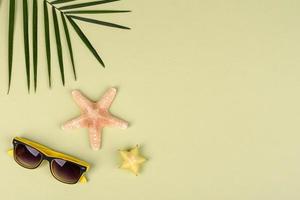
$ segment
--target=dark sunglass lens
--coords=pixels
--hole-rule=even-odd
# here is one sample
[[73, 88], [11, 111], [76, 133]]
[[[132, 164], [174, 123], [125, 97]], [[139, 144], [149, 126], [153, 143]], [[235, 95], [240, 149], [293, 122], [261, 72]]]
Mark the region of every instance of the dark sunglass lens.
[[73, 184], [77, 182], [81, 176], [82, 173], [81, 166], [78, 165], [74, 163], [60, 159], [53, 159], [51, 163], [51, 169], [54, 176], [59, 180], [65, 183]]
[[29, 146], [22, 144], [16, 144], [15, 151], [15, 158], [18, 163], [22, 166], [26, 168], [35, 168], [41, 163], [42, 159], [42, 155], [40, 152], [33, 148]]

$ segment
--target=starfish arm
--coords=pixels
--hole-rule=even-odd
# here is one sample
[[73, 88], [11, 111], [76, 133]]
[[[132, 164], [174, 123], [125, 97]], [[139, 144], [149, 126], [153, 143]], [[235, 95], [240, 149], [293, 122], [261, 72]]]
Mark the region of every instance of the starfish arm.
[[78, 90], [74, 90], [73, 92], [72, 90], [72, 95], [74, 100], [77, 104], [83, 111], [87, 111], [93, 109], [94, 105], [95, 104], [86, 97]]
[[119, 152], [121, 157], [124, 161], [128, 160], [128, 151], [121, 150], [120, 152]]
[[130, 150], [130, 154], [131, 153], [136, 156], [140, 155], [139, 154], [139, 146], [137, 145], [132, 149]]
[[109, 116], [109, 119], [108, 126], [113, 127], [121, 128], [122, 129], [126, 129], [128, 126], [128, 122], [127, 122], [124, 120], [118, 118], [114, 116]]
[[78, 117], [73, 119], [65, 123], [62, 127], [63, 130], [70, 129], [80, 128], [84, 128], [88, 127], [89, 121], [87, 117], [85, 116], [80, 116]]
[[122, 169], [129, 169], [130, 168], [130, 164], [127, 162], [123, 162], [121, 166], [119, 167]]
[[135, 164], [131, 166], [130, 170], [131, 170], [137, 177], [139, 172], [139, 168], [140, 168], [138, 164]]
[[100, 149], [101, 147], [101, 142], [102, 128], [90, 127], [89, 130], [89, 136], [90, 144], [93, 150], [95, 150], [95, 151]]
[[97, 103], [97, 107], [104, 109], [108, 109], [111, 105], [116, 95], [117, 91], [117, 89], [115, 88], [112, 88], [108, 89], [102, 97]]
[[138, 158], [136, 159], [138, 164], [141, 164], [145, 162], [146, 160], [146, 158], [139, 156], [140, 157], [136, 157]]

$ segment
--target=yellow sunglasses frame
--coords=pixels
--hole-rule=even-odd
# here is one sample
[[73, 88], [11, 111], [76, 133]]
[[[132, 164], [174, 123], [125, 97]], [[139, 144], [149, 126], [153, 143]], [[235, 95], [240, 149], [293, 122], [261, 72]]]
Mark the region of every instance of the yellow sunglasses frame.
[[[90, 168], [90, 164], [86, 162], [60, 152], [56, 151], [45, 146], [36, 142], [29, 140], [25, 138], [17, 137], [15, 137], [14, 140], [21, 142], [30, 146], [36, 149], [46, 156], [53, 158], [57, 158], [72, 162], [84, 167], [86, 167], [86, 171], [82, 174], [78, 182], [81, 183], [86, 183], [87, 181], [87, 177], [86, 179], [85, 174]], [[11, 149], [7, 151], [8, 155], [9, 155], [13, 157], [14, 155], [14, 149]]]

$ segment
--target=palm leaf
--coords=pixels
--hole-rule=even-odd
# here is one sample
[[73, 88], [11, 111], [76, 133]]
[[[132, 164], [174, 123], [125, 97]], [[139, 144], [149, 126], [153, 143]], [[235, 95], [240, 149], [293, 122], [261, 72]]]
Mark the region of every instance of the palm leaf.
[[32, 29], [33, 38], [32, 43], [33, 41], [33, 60], [34, 78], [34, 89], [36, 92], [37, 86], [37, 68], [38, 50], [38, 16], [38, 11], [37, 0], [33, 0], [33, 27], [32, 25], [33, 31]]
[[52, 11], [54, 27], [55, 32], [56, 44], [58, 57], [60, 69], [61, 77], [63, 85], [65, 85], [64, 67], [63, 60], [62, 52], [62, 48], [60, 34], [58, 21], [56, 12], [55, 7], [52, 7]]
[[68, 16], [67, 18], [79, 37], [80, 37], [83, 42], [95, 57], [102, 66], [105, 67], [105, 65], [101, 58], [88, 39], [71, 17]]
[[48, 11], [47, 2], [48, 1], [44, 0], [43, 4], [44, 8], [44, 23], [45, 35], [45, 39], [46, 55], [47, 59], [48, 77], [49, 87], [51, 88], [51, 56], [50, 38], [49, 27], [49, 15]]
[[117, 1], [121, 1], [119, 0], [100, 0], [102, 1], [97, 1], [84, 3], [80, 3], [71, 5], [65, 6], [58, 8], [61, 10], [66, 10], [80, 8], [92, 6], [103, 4], [109, 3]]
[[24, 42], [24, 46], [25, 60], [26, 70], [27, 82], [28, 92], [30, 89], [30, 61], [29, 44], [29, 38], [28, 21], [28, 0], [23, 0], [23, 26]]
[[131, 28], [120, 25], [108, 22], [101, 21], [93, 19], [86, 18], [77, 16], [73, 16], [71, 15], [68, 17], [72, 17], [70, 18], [75, 19], [86, 22], [100, 25], [105, 26], [111, 27], [114, 28], [126, 29], [130, 29]]
[[121, 13], [132, 12], [129, 10], [77, 10], [73, 11], [67, 11], [63, 13], [68, 15], [69, 14], [100, 14], [115, 13]]
[[52, 1], [51, 4], [54, 4], [52, 5], [57, 4], [66, 3], [74, 1], [77, 1], [75, 0], [54, 0], [56, 1]]
[[65, 17], [61, 11], [61, 17], [63, 24], [65, 34], [68, 46], [70, 57], [72, 64], [73, 72], [75, 80], [77, 80], [75, 65], [74, 60], [72, 46], [70, 37], [68, 28]]
[[[103, 67], [106, 67], [102, 59], [87, 37], [81, 29], [76, 20], [98, 25], [115, 28], [126, 29], [130, 29], [128, 27], [113, 23], [84, 17], [76, 16], [82, 14], [98, 14], [121, 13], [131, 12], [128, 10], [89, 10], [85, 8], [97, 5], [120, 1], [121, 0], [86, 0], [89, 2], [83, 3], [77, 3], [76, 0], [43, 0], [43, 14], [45, 45], [48, 74], [49, 87], [51, 88], [52, 82], [52, 63], [51, 59], [52, 55], [51, 50], [51, 30], [53, 27], [54, 33], [54, 38], [57, 54], [60, 73], [63, 85], [65, 85], [65, 75], [64, 68], [62, 43], [59, 24], [62, 24], [63, 30], [65, 36], [74, 76], [75, 80], [77, 79], [77, 75], [75, 67], [75, 61], [73, 53], [73, 49], [71, 41], [71, 37], [69, 29], [69, 24], [78, 36]], [[18, 2], [22, 2], [22, 14], [24, 47], [26, 78], [27, 87], [29, 92], [31, 88], [31, 83], [33, 78], [34, 90], [35, 92], [37, 90], [38, 70], [38, 40], [40, 36], [38, 34], [38, 17], [39, 19], [38, 4], [40, 1], [36, 0], [25, 0], [19, 1], [13, 0], [9, 0], [8, 50], [8, 94], [11, 87], [13, 72], [14, 42], [15, 29], [16, 7]], [[50, 20], [49, 5], [52, 9], [53, 26], [50, 26]], [[32, 34], [30, 39], [29, 30], [29, 24], [32, 24]], [[29, 23], [29, 16], [31, 16], [27, 11], [32, 10], [32, 19]], [[32, 9], [27, 8], [31, 2], [32, 1]], [[31, 73], [31, 64], [33, 69], [33, 76]], [[30, 46], [32, 49], [32, 53], [30, 53]], [[57, 16], [59, 11], [60, 16]], [[2, 1], [0, 0], [0, 7]]]
[[15, 15], [15, 0], [10, 0], [9, 9], [9, 31], [8, 38], [9, 36], [8, 43], [8, 71], [9, 77], [8, 88], [8, 92], [9, 94], [11, 83], [12, 69], [13, 53], [13, 49], [14, 33]]

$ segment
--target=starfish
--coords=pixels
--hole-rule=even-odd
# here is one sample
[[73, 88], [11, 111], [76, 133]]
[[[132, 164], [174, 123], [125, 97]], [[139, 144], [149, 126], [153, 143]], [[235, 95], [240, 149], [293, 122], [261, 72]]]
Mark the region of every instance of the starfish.
[[78, 117], [73, 119], [65, 123], [62, 127], [63, 130], [68, 129], [83, 128], [87, 128], [89, 131], [89, 138], [90, 144], [93, 150], [99, 150], [101, 147], [101, 139], [102, 129], [105, 127], [118, 127], [124, 129], [128, 128], [128, 123], [125, 121], [114, 116], [110, 114], [109, 109], [115, 97], [117, 92], [116, 88], [109, 88], [105, 93], [101, 99], [97, 102], [94, 102], [85, 97], [80, 91], [76, 90], [72, 91], [72, 95], [74, 100], [78, 105], [83, 113]]
[[123, 160], [123, 162], [120, 167], [120, 168], [129, 170], [135, 174], [137, 176], [139, 172], [141, 165], [146, 161], [146, 157], [145, 159], [141, 154], [140, 156], [139, 147], [137, 144], [134, 148], [127, 150], [119, 150], [120, 155]]

